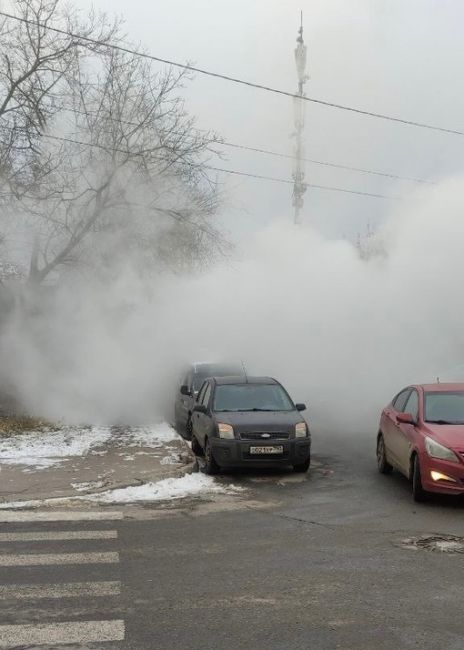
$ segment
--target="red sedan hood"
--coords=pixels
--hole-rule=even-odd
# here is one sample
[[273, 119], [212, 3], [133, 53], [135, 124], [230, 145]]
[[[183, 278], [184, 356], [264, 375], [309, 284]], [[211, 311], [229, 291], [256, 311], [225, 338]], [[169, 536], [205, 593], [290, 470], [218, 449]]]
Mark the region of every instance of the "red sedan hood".
[[463, 451], [464, 449], [464, 425], [443, 425], [428, 423], [424, 423], [423, 431], [426, 435], [430, 435], [433, 439], [447, 447], [457, 449]]

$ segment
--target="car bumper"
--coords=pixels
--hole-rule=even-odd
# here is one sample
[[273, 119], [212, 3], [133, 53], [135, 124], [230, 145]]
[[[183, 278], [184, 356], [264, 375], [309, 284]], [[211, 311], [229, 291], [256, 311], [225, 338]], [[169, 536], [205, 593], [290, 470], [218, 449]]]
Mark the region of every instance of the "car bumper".
[[[260, 441], [231, 440], [215, 439], [211, 439], [211, 448], [213, 457], [217, 464], [222, 467], [243, 467], [247, 466], [266, 467], [274, 467], [280, 465], [297, 465], [305, 463], [310, 457], [311, 441], [309, 437], [304, 439], [280, 440], [264, 443]], [[284, 451], [280, 454], [251, 454], [250, 447], [265, 447], [267, 446], [282, 446]]]
[[[430, 458], [427, 454], [423, 454], [421, 461], [421, 476], [423, 488], [430, 492], [446, 494], [454, 494], [459, 495], [464, 494], [464, 464], [457, 462], [456, 463], [433, 458]], [[444, 477], [449, 479], [448, 481]]]

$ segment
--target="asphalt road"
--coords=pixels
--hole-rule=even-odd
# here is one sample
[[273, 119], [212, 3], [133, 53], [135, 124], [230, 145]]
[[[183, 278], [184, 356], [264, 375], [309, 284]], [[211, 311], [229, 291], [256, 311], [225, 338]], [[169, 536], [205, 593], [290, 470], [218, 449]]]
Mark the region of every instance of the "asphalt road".
[[[463, 501], [439, 498], [420, 506], [413, 503], [407, 481], [397, 474], [385, 478], [376, 472], [373, 438], [337, 435], [326, 433], [316, 441], [313, 470], [306, 476], [277, 472], [233, 473], [219, 480], [246, 488], [239, 497], [217, 497], [168, 506], [102, 509], [101, 520], [37, 521], [13, 521], [0, 523], [0, 551], [3, 561], [0, 570], [0, 648], [15, 647], [11, 639], [31, 637], [23, 647], [136, 650], [226, 650], [240, 648], [266, 650], [384, 649], [461, 650], [464, 646], [462, 607], [464, 600], [463, 554], [407, 547], [403, 540], [429, 535], [464, 535]], [[30, 554], [53, 554], [59, 563], [24, 565], [20, 557]], [[37, 646], [34, 624], [50, 625], [44, 634], [54, 634], [54, 644]], [[32, 533], [45, 535], [42, 541], [10, 538]], [[49, 539], [58, 533], [74, 531], [77, 539]], [[82, 539], [96, 530], [105, 531], [98, 539]], [[62, 558], [71, 552], [85, 559], [81, 562]], [[81, 582], [83, 593], [75, 593], [75, 582]], [[31, 588], [40, 583], [40, 596]], [[85, 554], [94, 553], [94, 565]], [[58, 627], [64, 621], [75, 627]]]

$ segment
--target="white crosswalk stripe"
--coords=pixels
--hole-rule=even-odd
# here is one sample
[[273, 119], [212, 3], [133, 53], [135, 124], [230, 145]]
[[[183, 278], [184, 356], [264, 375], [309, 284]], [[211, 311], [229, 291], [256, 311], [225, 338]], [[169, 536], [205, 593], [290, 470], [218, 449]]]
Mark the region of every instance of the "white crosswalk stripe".
[[0, 555], [0, 566], [23, 566], [46, 565], [86, 564], [113, 563], [119, 562], [119, 554], [116, 552], [91, 552], [87, 553], [31, 554], [22, 554], [18, 555], [8, 554]]
[[86, 540], [109, 539], [117, 539], [117, 530], [74, 530], [72, 531], [23, 532], [21, 533], [0, 533], [0, 542], [17, 542], [65, 540]]
[[72, 521], [107, 520], [119, 520], [123, 518], [123, 513], [120, 511], [91, 511], [87, 512], [83, 511], [24, 511], [10, 510], [0, 511], [0, 522], [4, 523], [9, 522], [40, 522]]
[[124, 640], [125, 632], [124, 620], [110, 620], [108, 621], [66, 622], [51, 624], [17, 625], [0, 626], [0, 648], [11, 648], [34, 645], [50, 645], [78, 643], [83, 644], [99, 642], [116, 641]]
[[[98, 570], [104, 580], [68, 582], [56, 582], [44, 581], [54, 565], [62, 568], [53, 569], [53, 577], [71, 571], [73, 579], [80, 568], [91, 567], [92, 578], [99, 564], [117, 568], [120, 553], [112, 550], [92, 550], [92, 546], [99, 548], [118, 539], [117, 530], [87, 529], [84, 522], [121, 520], [124, 516], [121, 511], [77, 511], [0, 511], [0, 522], [9, 524], [7, 530], [0, 533], [0, 541], [9, 552], [0, 552], [0, 566], [6, 567], [4, 576], [13, 576], [24, 567], [36, 567], [40, 573], [30, 574], [31, 568], [25, 570], [36, 580], [41, 578], [43, 582], [22, 583], [25, 574], [21, 572], [19, 580], [0, 583], [0, 650], [43, 645], [61, 647], [73, 644], [85, 648], [91, 643], [123, 641], [125, 637], [125, 622], [114, 614], [116, 606], [114, 599], [121, 594], [121, 582], [107, 575], [110, 568]], [[99, 615], [94, 617], [104, 620], [70, 620], [76, 599], [76, 616], [85, 619], [84, 610], [93, 611], [92, 598], [97, 598]], [[60, 526], [60, 522], [82, 522], [84, 528], [80, 531], [75, 524], [72, 530], [67, 530], [65, 525]], [[60, 552], [72, 543], [71, 551], [83, 547], [83, 552]], [[55, 621], [63, 598], [63, 609], [62, 620]], [[48, 611], [53, 612], [53, 619], [48, 623], [46, 617]], [[13, 543], [21, 543], [21, 553], [13, 552], [18, 550]], [[18, 607], [22, 601], [27, 608], [23, 613]], [[21, 620], [22, 624], [10, 624]], [[109, 616], [103, 614], [108, 608]], [[59, 543], [59, 552], [54, 552]], [[19, 530], [14, 524], [20, 524]], [[16, 620], [16, 611], [20, 617]]]
[[48, 584], [16, 584], [0, 585], [0, 600], [35, 599], [47, 599], [77, 597], [87, 596], [92, 597], [119, 595], [121, 587], [119, 581], [106, 581], [101, 582], [87, 582]]

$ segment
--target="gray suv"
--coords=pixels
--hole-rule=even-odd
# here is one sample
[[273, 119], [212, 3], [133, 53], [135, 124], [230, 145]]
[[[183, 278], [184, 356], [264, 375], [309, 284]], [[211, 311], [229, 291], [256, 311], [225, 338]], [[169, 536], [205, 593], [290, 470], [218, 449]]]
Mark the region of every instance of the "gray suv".
[[307, 423], [300, 413], [306, 409], [305, 404], [295, 404], [281, 384], [273, 378], [263, 377], [213, 377], [206, 380], [202, 386], [193, 409], [193, 419], [192, 450], [198, 455], [204, 455], [206, 473], [215, 474], [223, 468], [240, 467], [269, 467], [291, 465], [296, 472], [305, 472], [310, 468], [311, 436]]
[[192, 414], [194, 405], [199, 391], [206, 378], [213, 376], [243, 376], [244, 372], [243, 366], [239, 364], [233, 364], [202, 362], [196, 362], [191, 365], [182, 377], [182, 380], [178, 388], [175, 401], [175, 422], [176, 428], [182, 436], [189, 440], [191, 439], [192, 431]]

